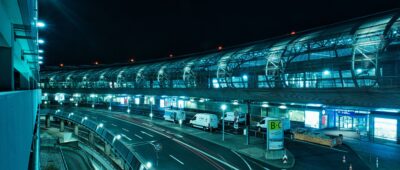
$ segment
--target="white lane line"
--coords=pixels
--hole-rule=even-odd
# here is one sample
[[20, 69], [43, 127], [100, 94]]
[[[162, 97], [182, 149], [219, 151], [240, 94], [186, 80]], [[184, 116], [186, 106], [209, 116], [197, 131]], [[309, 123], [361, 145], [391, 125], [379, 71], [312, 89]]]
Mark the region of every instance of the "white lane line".
[[181, 164], [184, 165], [184, 163], [172, 155], [169, 155], [169, 156]]
[[[171, 139], [186, 146], [199, 152], [219, 162], [235, 170], [239, 170], [239, 169], [228, 163], [213, 156], [203, 151], [192, 146], [181, 141], [174, 138]], [[161, 132], [160, 134], [162, 134]]]
[[201, 131], [203, 132], [199, 132], [191, 133], [192, 135], [196, 135], [204, 133], [207, 133], [205, 132]]
[[242, 162], [246, 162], [244, 163], [248, 166], [249, 170], [252, 170], [251, 166], [250, 166], [246, 160], [239, 154], [232, 150], [230, 150], [244, 161]]
[[136, 134], [133, 134], [140, 139], [144, 139], [142, 137]]
[[[157, 131], [152, 129], [148, 127], [143, 127], [145, 126], [139, 125], [137, 123], [137, 126], [148, 129], [148, 130], [153, 131], [153, 132], [166, 137], [171, 139], [177, 142], [178, 143], [180, 143], [197, 151], [217, 161], [235, 170], [239, 170], [239, 169], [230, 164], [215, 157], [203, 151], [181, 141], [176, 139]], [[105, 115], [108, 117], [122, 121], [129, 123], [133, 123], [131, 122], [120, 118], [116, 118], [111, 116]]]
[[124, 128], [121, 129], [127, 132], [129, 132], [129, 130]]
[[117, 126], [117, 125], [112, 123], [112, 126]]
[[154, 136], [150, 134], [143, 131], [140, 131], [141, 133], [146, 135], [150, 137], [154, 137]]
[[102, 120], [101, 121], [105, 123], [108, 121]]
[[124, 134], [121, 135], [130, 141], [133, 140]]

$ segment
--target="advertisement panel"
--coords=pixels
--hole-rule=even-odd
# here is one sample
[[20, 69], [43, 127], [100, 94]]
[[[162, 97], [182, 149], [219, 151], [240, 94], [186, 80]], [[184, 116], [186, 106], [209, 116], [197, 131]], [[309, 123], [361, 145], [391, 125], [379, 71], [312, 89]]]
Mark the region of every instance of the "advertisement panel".
[[272, 120], [268, 120], [267, 123], [267, 130], [268, 140], [267, 142], [268, 150], [278, 150], [283, 149], [283, 141], [284, 137], [282, 120], [278, 119], [274, 119]]
[[374, 132], [375, 138], [379, 138], [389, 140], [396, 141], [397, 139], [397, 119], [380, 118], [376, 117], [374, 119], [375, 124], [374, 127]]
[[316, 111], [314, 111], [306, 110], [305, 113], [305, 127], [317, 128], [318, 129], [320, 128], [319, 123], [320, 125], [320, 112]]

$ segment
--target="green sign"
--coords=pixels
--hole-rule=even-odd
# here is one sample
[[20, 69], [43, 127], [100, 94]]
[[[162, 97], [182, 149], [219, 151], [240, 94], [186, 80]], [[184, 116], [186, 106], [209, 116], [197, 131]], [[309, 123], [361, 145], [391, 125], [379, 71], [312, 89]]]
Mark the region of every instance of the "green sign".
[[278, 130], [282, 129], [282, 124], [281, 120], [269, 120], [268, 123], [268, 130]]

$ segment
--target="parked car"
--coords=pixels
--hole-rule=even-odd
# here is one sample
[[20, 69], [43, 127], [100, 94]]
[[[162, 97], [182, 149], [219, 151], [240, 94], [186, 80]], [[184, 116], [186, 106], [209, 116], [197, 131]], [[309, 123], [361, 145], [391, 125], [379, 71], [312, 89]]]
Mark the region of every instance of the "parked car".
[[218, 128], [218, 119], [217, 115], [208, 113], [199, 113], [195, 115], [189, 122], [191, 126], [199, 128], [208, 129]]
[[171, 121], [173, 122], [178, 121], [180, 120], [185, 121], [186, 117], [186, 115], [184, 111], [180, 110], [166, 109], [164, 113], [164, 120]]
[[256, 128], [257, 126], [258, 131], [264, 130], [264, 132], [267, 128], [266, 122], [269, 120], [276, 120], [281, 119], [282, 121], [284, 131], [289, 131], [290, 129], [290, 122], [289, 118], [284, 117], [280, 118], [266, 117], [261, 120], [261, 121], [257, 123]]
[[234, 123], [236, 117], [238, 119], [238, 123], [244, 123], [246, 120], [245, 113], [234, 111], [236, 112], [227, 112], [226, 111], [224, 120], [229, 123]]

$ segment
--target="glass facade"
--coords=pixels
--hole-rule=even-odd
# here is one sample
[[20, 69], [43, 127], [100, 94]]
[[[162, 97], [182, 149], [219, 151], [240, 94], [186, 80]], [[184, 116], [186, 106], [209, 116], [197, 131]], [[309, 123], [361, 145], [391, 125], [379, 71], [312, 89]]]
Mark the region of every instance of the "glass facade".
[[102, 67], [80, 69], [42, 71], [41, 78], [41, 88], [106, 88], [110, 89], [119, 88], [219, 88], [367, 88], [400, 87], [400, 77], [398, 73], [400, 37], [400, 20], [394, 11], [376, 15], [342, 23], [341, 24], [281, 38], [261, 41], [244, 45], [214, 53], [206, 53], [190, 55], [178, 59], [164, 60], [152, 63], [138, 63], [121, 66], [117, 65]]

